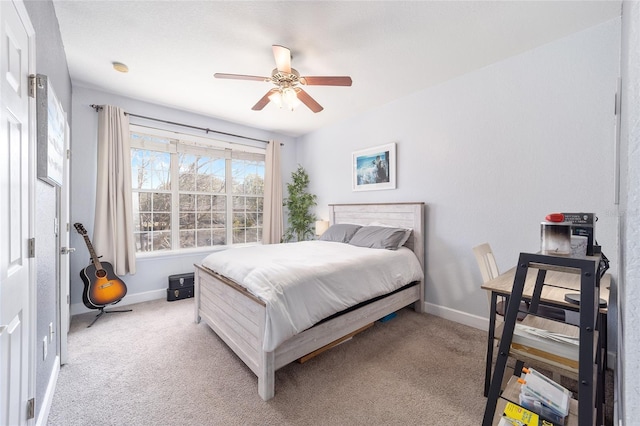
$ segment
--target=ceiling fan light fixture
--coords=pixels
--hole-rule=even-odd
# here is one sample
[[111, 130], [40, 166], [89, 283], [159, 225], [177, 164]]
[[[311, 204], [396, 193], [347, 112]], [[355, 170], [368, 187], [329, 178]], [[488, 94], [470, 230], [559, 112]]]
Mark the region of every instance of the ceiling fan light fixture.
[[296, 91], [291, 87], [287, 87], [282, 90], [282, 98], [285, 104], [289, 110], [293, 111], [301, 102], [298, 100]]
[[291, 111], [295, 111], [293, 110], [298, 107], [301, 103], [300, 101], [296, 99], [294, 102], [288, 105], [288, 109]]
[[281, 91], [274, 91], [273, 93], [268, 96], [269, 100], [275, 104], [278, 108], [282, 108], [283, 104], [283, 98], [280, 92]]
[[280, 88], [269, 95], [268, 99], [280, 108], [284, 107], [288, 110], [292, 111], [299, 106], [301, 102], [297, 97], [297, 93], [295, 89], [291, 87], [287, 87], [283, 88]]

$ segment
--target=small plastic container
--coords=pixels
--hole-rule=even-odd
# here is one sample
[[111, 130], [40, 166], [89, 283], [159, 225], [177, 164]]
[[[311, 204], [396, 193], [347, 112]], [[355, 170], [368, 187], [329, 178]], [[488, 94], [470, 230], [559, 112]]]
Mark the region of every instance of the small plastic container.
[[518, 381], [522, 384], [520, 394], [520, 401], [522, 406], [535, 412], [550, 421], [557, 423], [563, 423], [569, 411], [569, 406], [572, 395], [570, 391], [532, 368], [523, 369], [524, 373]]
[[565, 416], [561, 416], [555, 412], [555, 411], [541, 403], [536, 397], [521, 392], [519, 396], [519, 402], [521, 406], [529, 410], [534, 412], [544, 419], [553, 423], [560, 424], [564, 424]]

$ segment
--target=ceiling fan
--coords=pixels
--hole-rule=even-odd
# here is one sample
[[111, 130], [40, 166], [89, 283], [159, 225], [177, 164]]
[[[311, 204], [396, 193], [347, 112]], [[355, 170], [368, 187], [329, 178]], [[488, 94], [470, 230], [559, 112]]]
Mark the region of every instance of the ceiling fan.
[[268, 91], [251, 109], [257, 111], [262, 110], [270, 101], [281, 107], [285, 106], [292, 111], [301, 102], [315, 113], [322, 111], [323, 107], [310, 96], [300, 85], [351, 86], [352, 82], [351, 78], [347, 76], [300, 76], [297, 70], [291, 68], [291, 54], [288, 48], [278, 45], [272, 45], [276, 67], [272, 72], [270, 77], [265, 77], [235, 74], [214, 73], [214, 78], [248, 80], [271, 82], [276, 86]]

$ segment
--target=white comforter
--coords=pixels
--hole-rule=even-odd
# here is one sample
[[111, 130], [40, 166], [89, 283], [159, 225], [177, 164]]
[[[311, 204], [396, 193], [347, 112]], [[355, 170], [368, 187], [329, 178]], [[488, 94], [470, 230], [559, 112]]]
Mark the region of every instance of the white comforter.
[[241, 284], [266, 303], [267, 318], [263, 346], [264, 351], [273, 351], [281, 343], [299, 332], [303, 331], [326, 317], [374, 297], [386, 294], [411, 282], [422, 280], [423, 274], [419, 261], [411, 250], [404, 247], [396, 251], [358, 247], [343, 243], [320, 241], [303, 242], [234, 248], [210, 254], [201, 262], [204, 266]]

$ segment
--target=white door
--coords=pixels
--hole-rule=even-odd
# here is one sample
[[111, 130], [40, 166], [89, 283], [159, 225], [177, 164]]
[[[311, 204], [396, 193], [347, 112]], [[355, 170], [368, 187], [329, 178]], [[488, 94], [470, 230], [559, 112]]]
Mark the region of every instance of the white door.
[[64, 152], [68, 154], [64, 156], [63, 179], [60, 192], [59, 227], [60, 254], [59, 259], [59, 281], [60, 285], [59, 294], [59, 336], [60, 344], [59, 348], [60, 354], [60, 365], [66, 364], [68, 355], [67, 348], [67, 339], [70, 323], [70, 298], [69, 253], [76, 250], [73, 248], [69, 248], [69, 235], [71, 226], [70, 222], [69, 205], [70, 184], [69, 175], [70, 168], [69, 143], [70, 131], [67, 124], [65, 134], [65, 145]]
[[28, 399], [33, 391], [34, 358], [31, 354], [34, 329], [30, 295], [34, 278], [32, 260], [29, 256], [29, 240], [34, 226], [31, 213], [34, 179], [33, 163], [35, 143], [31, 142], [34, 136], [30, 114], [35, 104], [29, 100], [29, 74], [33, 65], [33, 38], [34, 32], [23, 4], [0, 0], [0, 191], [0, 425], [20, 425], [28, 422]]

